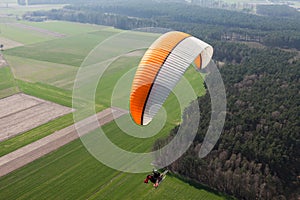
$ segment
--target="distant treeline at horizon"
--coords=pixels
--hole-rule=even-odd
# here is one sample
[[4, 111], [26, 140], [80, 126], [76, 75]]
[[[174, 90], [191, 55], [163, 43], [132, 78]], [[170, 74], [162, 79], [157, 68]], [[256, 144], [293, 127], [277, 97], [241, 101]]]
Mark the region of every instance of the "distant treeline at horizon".
[[[112, 1], [102, 0], [95, 2], [95, 0], [88, 0], [85, 4], [80, 4], [81, 0], [73, 0], [80, 3], [66, 6], [62, 9], [47, 11], [36, 11], [26, 15], [36, 17], [41, 17], [45, 16], [49, 19], [71, 21], [96, 24], [107, 25], [122, 29], [132, 29], [151, 26], [158, 27], [169, 28], [189, 33], [203, 39], [258, 42], [264, 45], [272, 47], [289, 48], [294, 48], [300, 50], [300, 22], [297, 14], [295, 14], [284, 17], [271, 15], [272, 9], [270, 7], [265, 13], [271, 16], [261, 16], [245, 13], [220, 9], [206, 8], [189, 4], [175, 3], [159, 3], [151, 1], [141, 2], [136, 0], [120, 1]], [[31, 0], [34, 1], [47, 1], [45, 0]], [[274, 11], [280, 10], [277, 6]], [[49, 0], [54, 2], [57, 0]], [[65, 0], [66, 2], [71, 0]]]

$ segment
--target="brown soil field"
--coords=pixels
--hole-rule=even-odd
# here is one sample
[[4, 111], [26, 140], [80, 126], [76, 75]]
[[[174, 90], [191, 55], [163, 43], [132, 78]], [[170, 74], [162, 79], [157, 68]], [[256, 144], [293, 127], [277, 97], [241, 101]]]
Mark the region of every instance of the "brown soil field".
[[36, 127], [73, 111], [71, 108], [66, 107], [47, 101], [34, 97], [24, 94], [20, 93], [1, 99], [0, 100], [0, 141], [2, 141], [22, 133], [32, 129]]

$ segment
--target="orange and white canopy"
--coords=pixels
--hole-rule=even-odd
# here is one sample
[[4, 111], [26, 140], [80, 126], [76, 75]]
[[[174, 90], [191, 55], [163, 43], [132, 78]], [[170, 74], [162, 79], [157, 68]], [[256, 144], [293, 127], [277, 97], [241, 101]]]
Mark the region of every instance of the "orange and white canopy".
[[131, 116], [135, 123], [141, 125], [146, 125], [151, 122], [152, 119], [159, 110], [164, 102], [189, 66], [194, 62], [195, 66], [200, 69], [205, 67], [210, 62], [213, 52], [213, 48], [208, 44], [188, 34], [181, 32], [173, 31], [165, 34], [158, 38], [149, 48], [144, 55], [137, 69], [133, 82], [130, 97], [130, 110]]

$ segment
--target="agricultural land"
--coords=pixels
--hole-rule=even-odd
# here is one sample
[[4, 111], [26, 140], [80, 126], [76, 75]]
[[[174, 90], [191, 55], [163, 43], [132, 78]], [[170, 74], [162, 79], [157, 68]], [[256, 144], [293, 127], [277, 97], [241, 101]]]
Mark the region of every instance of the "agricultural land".
[[[85, 59], [94, 48], [109, 38], [122, 32], [121, 30], [106, 26], [59, 21], [31, 22], [13, 19], [6, 16], [1, 18], [0, 29], [0, 41], [5, 45], [1, 53], [6, 62], [0, 69], [0, 92], [1, 120], [0, 129], [5, 126], [8, 132], [1, 132], [2, 137], [10, 136], [0, 142], [0, 159], [32, 144], [70, 127], [74, 124], [73, 114], [81, 112], [82, 118], [89, 117], [84, 108], [90, 103], [83, 97], [76, 99], [78, 107], [72, 108], [72, 93], [75, 86], [77, 73]], [[118, 171], [106, 166], [94, 158], [83, 145], [80, 139], [73, 138], [71, 142], [59, 148], [54, 148], [52, 152], [39, 158], [20, 168], [0, 178], [0, 199], [108, 199], [227, 199], [231, 198], [196, 183], [190, 182], [170, 173], [160, 188], [154, 189], [149, 185], [143, 183], [146, 173], [132, 174]], [[133, 52], [128, 52], [114, 60], [103, 75], [95, 92], [95, 112], [99, 112], [111, 107], [112, 96], [117, 100], [117, 104], [121, 109], [128, 110], [129, 94], [133, 73], [145, 49], [139, 49]], [[152, 137], [146, 138], [132, 137], [121, 130], [115, 122], [108, 123], [102, 127], [106, 135], [111, 141], [122, 149], [134, 152], [151, 152], [154, 142], [159, 138], [168, 137], [169, 131], [181, 122], [180, 106], [175, 95], [171, 94], [164, 106], [165, 111], [168, 115], [165, 124], [159, 133]], [[198, 96], [205, 94], [202, 76], [194, 72], [194, 68], [189, 68], [186, 74], [186, 78], [194, 88]], [[129, 32], [126, 37], [139, 38], [139, 40], [153, 42], [160, 34]], [[114, 86], [121, 80], [125, 82], [118, 83], [128, 88], [114, 94]], [[113, 46], [105, 52], [99, 52], [108, 54], [117, 52], [125, 46]], [[21, 120], [21, 112], [24, 118], [23, 125], [19, 128], [10, 123], [21, 124], [17, 121], [11, 122], [12, 118]], [[12, 13], [18, 15], [18, 8], [4, 10], [6, 14]], [[127, 121], [130, 117], [127, 112], [119, 119]], [[95, 130], [86, 135], [87, 138], [99, 133]], [[16, 101], [21, 101], [22, 108], [17, 105]], [[35, 109], [34, 116], [29, 113]], [[46, 116], [51, 118], [44, 119], [40, 116]], [[20, 13], [23, 13], [25, 8], [21, 8]], [[10, 120], [4, 122], [1, 118]], [[144, 132], [141, 128], [139, 133]]]

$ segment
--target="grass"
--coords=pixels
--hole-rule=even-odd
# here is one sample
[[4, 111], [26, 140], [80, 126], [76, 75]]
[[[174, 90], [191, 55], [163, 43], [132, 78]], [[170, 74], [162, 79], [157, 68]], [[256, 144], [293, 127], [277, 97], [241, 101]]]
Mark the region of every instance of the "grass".
[[17, 80], [18, 87], [19, 87], [21, 91], [27, 94], [41, 98], [50, 101], [69, 107], [72, 107], [72, 95], [71, 91], [66, 90], [62, 89], [52, 86], [41, 83], [31, 83], [19, 80]]
[[74, 36], [67, 37], [30, 45], [25, 46], [12, 49], [5, 51], [5, 55], [9, 55], [28, 58], [31, 59], [56, 63], [64, 64], [79, 67], [85, 58], [92, 49], [102, 41], [108, 37], [116, 33], [115, 29], [104, 29], [106, 30], [99, 31], [98, 34], [93, 34], [87, 33]]
[[[96, 94], [96, 103], [105, 105], [106, 106], [110, 106], [111, 104], [111, 99], [114, 88], [116, 84], [120, 79], [125, 74], [133, 68], [137, 66], [140, 60], [140, 57], [126, 57], [126, 56], [120, 58], [113, 63], [112, 64], [105, 72], [99, 82], [99, 86], [97, 87]], [[134, 76], [130, 76], [129, 78], [125, 80], [126, 82], [127, 83], [123, 83], [123, 94], [119, 93], [118, 98], [120, 99], [124, 99], [128, 100], [128, 97], [133, 77]], [[123, 107], [124, 109], [128, 109], [127, 107]]]
[[0, 69], [0, 98], [3, 98], [9, 96], [18, 92], [19, 91], [17, 87], [13, 76], [11, 72], [9, 67], [3, 67], [1, 68]]
[[225, 199], [227, 198], [214, 192], [209, 192], [204, 189], [199, 189], [190, 185], [183, 181], [172, 176], [168, 175], [166, 180], [162, 183], [161, 187], [157, 189], [153, 189], [150, 185], [143, 184], [142, 181], [147, 174], [137, 175], [123, 173], [107, 186], [98, 191], [88, 199], [203, 199], [208, 200], [212, 199], [216, 200], [220, 199]]
[[23, 44], [30, 44], [37, 43], [45, 41], [54, 39], [55, 38], [44, 34], [29, 30], [13, 26], [9, 24], [4, 23], [0, 23], [0, 36]]
[[1, 68], [0, 69], [0, 90], [6, 89], [12, 87], [16, 86], [15, 85], [14, 79], [13, 75], [12, 75], [9, 67], [3, 67]]
[[44, 29], [51, 31], [57, 32], [62, 34], [66, 34], [67, 36], [76, 35], [80, 35], [80, 34], [92, 32], [101, 30], [102, 29], [109, 28], [106, 26], [96, 25], [79, 23], [63, 21], [47, 21], [43, 23], [38, 22], [34, 22], [22, 21], [22, 23], [27, 25], [36, 27]]
[[[155, 189], [150, 185], [143, 184], [143, 180], [147, 174], [129, 174], [116, 171], [102, 164], [93, 158], [82, 145], [80, 140], [76, 140], [54, 152], [25, 166], [0, 179], [0, 199], [88, 199], [184, 199], [227, 199], [227, 197], [211, 191], [193, 186], [173, 176], [168, 176], [160, 188]], [[168, 121], [160, 133], [152, 137], [145, 139], [137, 138], [129, 136], [121, 131], [115, 123], [111, 123], [103, 127], [105, 132], [111, 141], [121, 148], [135, 152], [146, 152], [150, 151], [155, 140], [159, 138], [167, 136], [171, 128], [175, 125], [172, 121], [177, 120], [180, 115], [175, 115], [180, 111], [174, 108], [178, 107], [178, 103], [172, 94], [165, 106], [168, 113], [173, 113], [168, 116]], [[21, 135], [6, 142], [0, 143], [1, 155], [6, 153], [3, 149], [9, 149], [18, 148], [21, 140], [29, 143], [37, 139], [45, 136], [53, 131], [58, 130], [72, 123], [72, 119], [71, 115], [66, 115], [59, 119], [32, 130], [25, 135]], [[28, 83], [18, 80], [18, 84], [23, 91], [48, 100], [53, 100], [57, 103], [63, 104], [70, 101], [70, 94], [64, 90], [38, 83]], [[106, 74], [113, 83], [112, 75], [119, 76], [119, 74], [114, 72], [115, 68], [121, 63], [131, 63], [125, 58], [119, 58]], [[189, 69], [186, 75], [194, 74], [193, 69]], [[128, 70], [129, 66], [124, 65], [123, 73]], [[198, 86], [200, 80], [196, 78]], [[192, 75], [191, 81], [195, 80]]]
[[[56, 151], [18, 170], [13, 172], [7, 176], [0, 178], [0, 199], [88, 199], [179, 199], [227, 199], [226, 197], [218, 194], [194, 187], [175, 177], [169, 176], [158, 189], [153, 189], [151, 185], [142, 184], [146, 174], [130, 174], [119, 172], [105, 166], [93, 158], [82, 145], [80, 139], [68, 144]], [[114, 124], [110, 124], [105, 128], [111, 128]]]
[[78, 68], [72, 66], [61, 64], [54, 63], [43, 61], [41, 61], [19, 57], [6, 55], [5, 57], [13, 71], [16, 78], [25, 81], [34, 83], [38, 82], [51, 85], [57, 87], [68, 90], [72, 89], [77, 70]]
[[[127, 151], [131, 151], [137, 153], [150, 152], [154, 143], [157, 139], [166, 137], [168, 136], [170, 131], [175, 126], [171, 122], [167, 122], [162, 129], [162, 130], [155, 135], [151, 137], [147, 138], [139, 138], [130, 136], [122, 131], [117, 125], [117, 124], [113, 122], [107, 126], [106, 125], [103, 129], [105, 133], [114, 133], [112, 134], [107, 134], [107, 136], [111, 142], [112, 142], [117, 146]], [[139, 133], [140, 135], [144, 134], [143, 128], [141, 128]], [[148, 128], [144, 128], [144, 130], [146, 129]], [[125, 118], [124, 116], [123, 119]]]
[[[146, 174], [131, 174], [119, 172], [104, 165], [91, 156], [83, 146], [80, 140], [76, 140], [6, 176], [0, 178], [0, 199], [94, 199], [209, 199], [227, 199], [226, 197], [211, 191], [191, 185], [173, 176], [169, 176], [159, 189], [154, 190], [151, 185], [142, 184]], [[111, 35], [117, 33], [119, 30], [107, 29], [85, 33], [75, 34], [75, 26], [73, 30], [69, 30], [70, 37], [41, 42], [32, 44], [36, 41], [25, 41], [26, 46], [5, 51], [5, 53], [19, 78], [24, 74], [23, 80], [15, 81], [22, 92], [63, 105], [71, 107], [72, 103], [72, 92], [64, 87], [56, 87], [56, 81], [64, 80], [63, 73], [57, 72], [63, 69], [66, 63], [70, 68], [81, 65], [82, 60], [93, 47]], [[114, 86], [118, 83], [122, 85], [122, 90], [113, 95], [119, 107], [128, 108], [128, 99], [131, 83], [134, 73], [130, 70], [135, 67], [139, 61], [139, 56], [123, 56], [116, 60], [105, 73], [96, 92], [96, 110], [99, 111], [109, 106]], [[172, 93], [164, 106], [167, 114], [167, 122], [159, 133], [154, 136], [144, 139], [130, 136], [125, 133], [114, 122], [102, 127], [110, 140], [121, 148], [135, 152], [150, 152], [154, 142], [159, 138], [166, 137], [171, 129], [180, 122], [180, 111], [177, 99]], [[72, 124], [73, 122], [72, 114], [68, 114], [16, 137], [0, 143], [0, 156], [12, 151]], [[185, 74], [199, 95], [204, 93], [203, 81], [191, 67]], [[58, 24], [48, 28], [59, 32], [63, 24]], [[106, 51], [110, 52], [123, 47], [114, 46]], [[82, 96], [81, 107], [85, 105], [85, 100]], [[49, 72], [54, 73], [52, 77], [46, 77]], [[26, 69], [36, 72], [26, 74]], [[125, 116], [119, 120], [127, 120]], [[80, 108], [75, 112], [81, 112]], [[63, 64], [56, 66], [55, 63]], [[90, 135], [97, 133], [93, 131]], [[132, 37], [137, 37], [133, 33]]]
[[[175, 177], [169, 176], [159, 189], [155, 190], [151, 185], [147, 185], [142, 182], [146, 174], [131, 174], [119, 172], [107, 167], [100, 163], [91, 156], [82, 145], [80, 141], [76, 140], [54, 152], [0, 179], [0, 198], [9, 199], [84, 199], [88, 198], [95, 199], [172, 199], [193, 199], [197, 198], [216, 199], [227, 199], [224, 196], [194, 187]], [[150, 151], [155, 140], [159, 138], [167, 136], [171, 128], [175, 125], [172, 121], [176, 121], [180, 115], [176, 115], [180, 110], [174, 108], [178, 108], [178, 103], [172, 94], [166, 105], [167, 113], [173, 113], [168, 116], [168, 122], [160, 133], [152, 137], [145, 139], [131, 137], [122, 132], [115, 123], [111, 123], [103, 127], [110, 140], [121, 148], [135, 152], [145, 152]], [[66, 115], [54, 121], [41, 126], [5, 142], [0, 143], [1, 155], [28, 143], [32, 142], [66, 126], [72, 123], [72, 115]], [[65, 105], [70, 105], [71, 94], [67, 91], [40, 83], [29, 83], [18, 80], [17, 83], [23, 92], [33, 95]], [[131, 62], [136, 62], [136, 58], [130, 61], [124, 57], [116, 61], [106, 75], [113, 85], [113, 75], [117, 77], [126, 72], [130, 67]], [[120, 74], [114, 72], [118, 65], [127, 62], [128, 65], [123, 65], [124, 70], [120, 70]], [[189, 69], [186, 75], [193, 74], [193, 69]], [[109, 89], [103, 93], [109, 96]], [[200, 79], [196, 79], [197, 85], [201, 85], [199, 83]], [[195, 80], [194, 77], [190, 80]]]
[[[122, 31], [115, 29], [111, 28], [107, 28], [99, 31], [95, 31], [58, 39], [53, 40], [25, 46], [19, 47], [5, 51], [5, 55], [17, 56], [37, 60], [63, 64], [79, 67], [83, 61], [95, 47], [106, 39], [112, 36], [121, 32]], [[112, 41], [110, 44], [106, 43], [106, 48], [97, 54], [93, 54], [96, 56], [96, 62], [99, 62], [99, 54], [101, 54], [101, 58], [111, 58], [111, 54], [117, 55], [125, 49], [127, 49], [130, 43], [123, 43], [125, 44], [115, 43]], [[142, 39], [152, 41], [159, 36], [158, 35], [144, 33], [134, 32], [131, 33], [126, 33], [121, 36], [131, 42], [140, 43]]]

